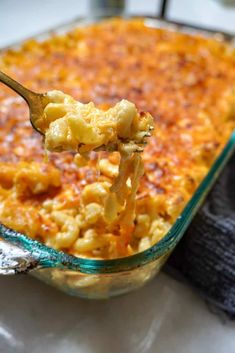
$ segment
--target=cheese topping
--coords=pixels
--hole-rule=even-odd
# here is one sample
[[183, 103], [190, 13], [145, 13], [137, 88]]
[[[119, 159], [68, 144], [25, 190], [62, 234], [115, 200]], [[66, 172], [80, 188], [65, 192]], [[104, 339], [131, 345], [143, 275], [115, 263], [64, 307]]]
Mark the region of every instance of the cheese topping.
[[[45, 164], [45, 145], [41, 135], [34, 131], [30, 123], [28, 107], [23, 100], [5, 86], [0, 89], [0, 222], [6, 226], [22, 233], [47, 245], [75, 256], [93, 259], [110, 259], [135, 254], [148, 248], [160, 241], [170, 229], [224, 147], [235, 127], [235, 61], [234, 48], [221, 38], [204, 37], [198, 34], [188, 34], [165, 28], [153, 28], [140, 19], [127, 20], [113, 19], [83, 27], [73, 28], [69, 33], [55, 34], [43, 41], [29, 40], [15, 50], [6, 50], [0, 53], [0, 65], [2, 70], [32, 90], [38, 92], [49, 92], [56, 86], [82, 103], [94, 102], [96, 107], [104, 109], [98, 112], [99, 120], [111, 109], [124, 97], [135, 104], [139, 111], [149, 111], [154, 118], [155, 128], [142, 154], [133, 152], [130, 156], [125, 150], [130, 142], [142, 149], [143, 145], [128, 139], [134, 130], [135, 117], [128, 126], [126, 118], [121, 121], [118, 136], [116, 127], [109, 133], [91, 123], [93, 136], [99, 140], [90, 144], [87, 152], [82, 152], [90, 138], [84, 144], [76, 134], [63, 146], [56, 142], [55, 148], [69, 150], [61, 153], [52, 153]], [[136, 186], [133, 180], [136, 170], [141, 174], [141, 164], [140, 155], [143, 159], [145, 174], [141, 177], [136, 198], [135, 219], [132, 225], [124, 227], [128, 210], [134, 204], [131, 195]], [[44, 129], [57, 123], [69, 113], [61, 110], [65, 96], [59, 101], [56, 92], [50, 96], [54, 114], [48, 114], [51, 118]], [[75, 103], [84, 109], [91, 109], [94, 114], [92, 104]], [[71, 140], [75, 150], [84, 154], [69, 152]], [[97, 153], [88, 150], [118, 150], [111, 153], [104, 151]], [[139, 114], [139, 124], [146, 115]], [[119, 142], [111, 147], [113, 138]], [[67, 110], [69, 105], [71, 98], [67, 97]], [[86, 127], [89, 121], [85, 113]], [[61, 102], [60, 109], [54, 109]], [[123, 173], [131, 173], [129, 178]], [[120, 170], [123, 180], [118, 176]]]

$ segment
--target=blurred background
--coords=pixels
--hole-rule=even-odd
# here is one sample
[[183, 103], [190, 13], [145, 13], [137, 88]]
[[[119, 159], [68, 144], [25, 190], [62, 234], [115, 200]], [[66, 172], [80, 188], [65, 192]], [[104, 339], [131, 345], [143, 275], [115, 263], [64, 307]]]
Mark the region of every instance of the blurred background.
[[[27, 36], [36, 34], [41, 31], [71, 20], [81, 16], [93, 15], [99, 4], [103, 4], [108, 1], [98, 0], [4, 0], [0, 0], [0, 46], [8, 45], [16, 41], [26, 38]], [[181, 21], [218, 29], [235, 33], [235, 0], [168, 0], [167, 5], [167, 17], [177, 21]], [[158, 15], [160, 11], [162, 0], [128, 0], [124, 1], [110, 1], [113, 2], [125, 3], [125, 12], [128, 14], [141, 14]]]

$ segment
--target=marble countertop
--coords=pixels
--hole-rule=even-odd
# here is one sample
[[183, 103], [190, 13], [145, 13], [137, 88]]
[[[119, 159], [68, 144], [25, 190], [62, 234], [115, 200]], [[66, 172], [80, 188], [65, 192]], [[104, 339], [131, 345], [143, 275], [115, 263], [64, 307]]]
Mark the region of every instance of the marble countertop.
[[[160, 274], [149, 284], [140, 290], [125, 296], [105, 301], [87, 301], [76, 298], [70, 297], [48, 286], [29, 276], [5, 277], [0, 277], [0, 352], [5, 353], [81, 353], [104, 353], [108, 352], [117, 353], [171, 353], [206, 353], [210, 352], [223, 353], [235, 353], [235, 322], [224, 321], [210, 311], [204, 301], [188, 287], [170, 278], [164, 274]], [[70, 20], [80, 15], [86, 15], [89, 10], [88, 1], [68, 0], [64, 1], [48, 0], [0, 0], [0, 46], [4, 46], [21, 39]], [[189, 19], [191, 22], [216, 27], [235, 33], [235, 8], [221, 8], [217, 2], [212, 0], [172, 0], [169, 12], [169, 17], [181, 20]], [[156, 13], [158, 1], [147, 0], [143, 1], [129, 0], [128, 5], [128, 10], [133, 13]]]
[[150, 283], [143, 288], [137, 291], [124, 296], [102, 301], [92, 301], [71, 297], [29, 276], [7, 277], [0, 277], [0, 352], [5, 353], [104, 353], [108, 352], [117, 353], [206, 353], [210, 352], [223, 353], [235, 353], [235, 322], [223, 321], [209, 311], [207, 305], [189, 288], [161, 273]]

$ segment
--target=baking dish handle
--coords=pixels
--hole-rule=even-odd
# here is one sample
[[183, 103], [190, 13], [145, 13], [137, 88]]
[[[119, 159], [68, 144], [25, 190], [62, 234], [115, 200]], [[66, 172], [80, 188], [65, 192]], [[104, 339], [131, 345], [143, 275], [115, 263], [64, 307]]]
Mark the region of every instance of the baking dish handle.
[[32, 256], [30, 252], [19, 247], [6, 241], [7, 240], [0, 239], [0, 275], [12, 275], [22, 273], [27, 273], [32, 270], [38, 267], [38, 262]]

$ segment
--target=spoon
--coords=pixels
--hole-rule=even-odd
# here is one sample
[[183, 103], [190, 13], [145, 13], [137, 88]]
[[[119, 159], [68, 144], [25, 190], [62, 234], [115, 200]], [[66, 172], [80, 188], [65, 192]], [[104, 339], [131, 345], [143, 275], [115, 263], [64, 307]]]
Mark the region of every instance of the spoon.
[[[49, 97], [48, 97], [47, 93], [37, 93], [30, 90], [25, 87], [1, 71], [0, 72], [0, 81], [12, 89], [22, 97], [27, 103], [29, 107], [30, 113], [30, 121], [34, 129], [41, 134], [44, 135], [47, 127], [45, 125], [44, 110], [46, 106], [50, 101]], [[96, 151], [100, 151], [104, 150], [110, 152], [118, 150], [118, 145], [111, 142], [106, 145], [102, 145], [94, 149]], [[144, 140], [140, 142], [138, 141], [135, 149], [131, 152], [143, 152], [143, 147], [147, 143]], [[120, 142], [127, 144], [130, 143], [130, 148], [133, 148], [133, 141], [129, 141], [128, 139], [120, 139]], [[150, 132], [146, 132], [146, 133], [142, 138], [151, 136]], [[141, 144], [142, 146], [137, 146]]]
[[0, 72], [0, 81], [12, 89], [22, 97], [27, 103], [29, 107], [30, 113], [30, 121], [34, 129], [41, 134], [45, 134], [43, 127], [42, 123], [40, 127], [40, 122], [43, 122], [44, 114], [44, 109], [49, 102], [49, 100], [47, 96], [47, 93], [36, 93], [30, 90], [23, 86], [18, 82], [13, 79], [1, 71]]
[[[30, 121], [34, 129], [41, 134], [45, 136], [45, 127], [43, 126], [44, 114], [44, 110], [46, 106], [49, 102], [49, 98], [47, 97], [47, 93], [36, 93], [28, 89], [1, 71], [0, 72], [0, 81], [12, 89], [22, 97], [27, 103], [29, 107], [30, 113]], [[109, 151], [117, 150], [117, 147], [113, 145], [108, 145], [110, 146], [106, 146], [106, 150], [111, 150]], [[103, 150], [103, 146], [100, 146], [96, 151]]]

